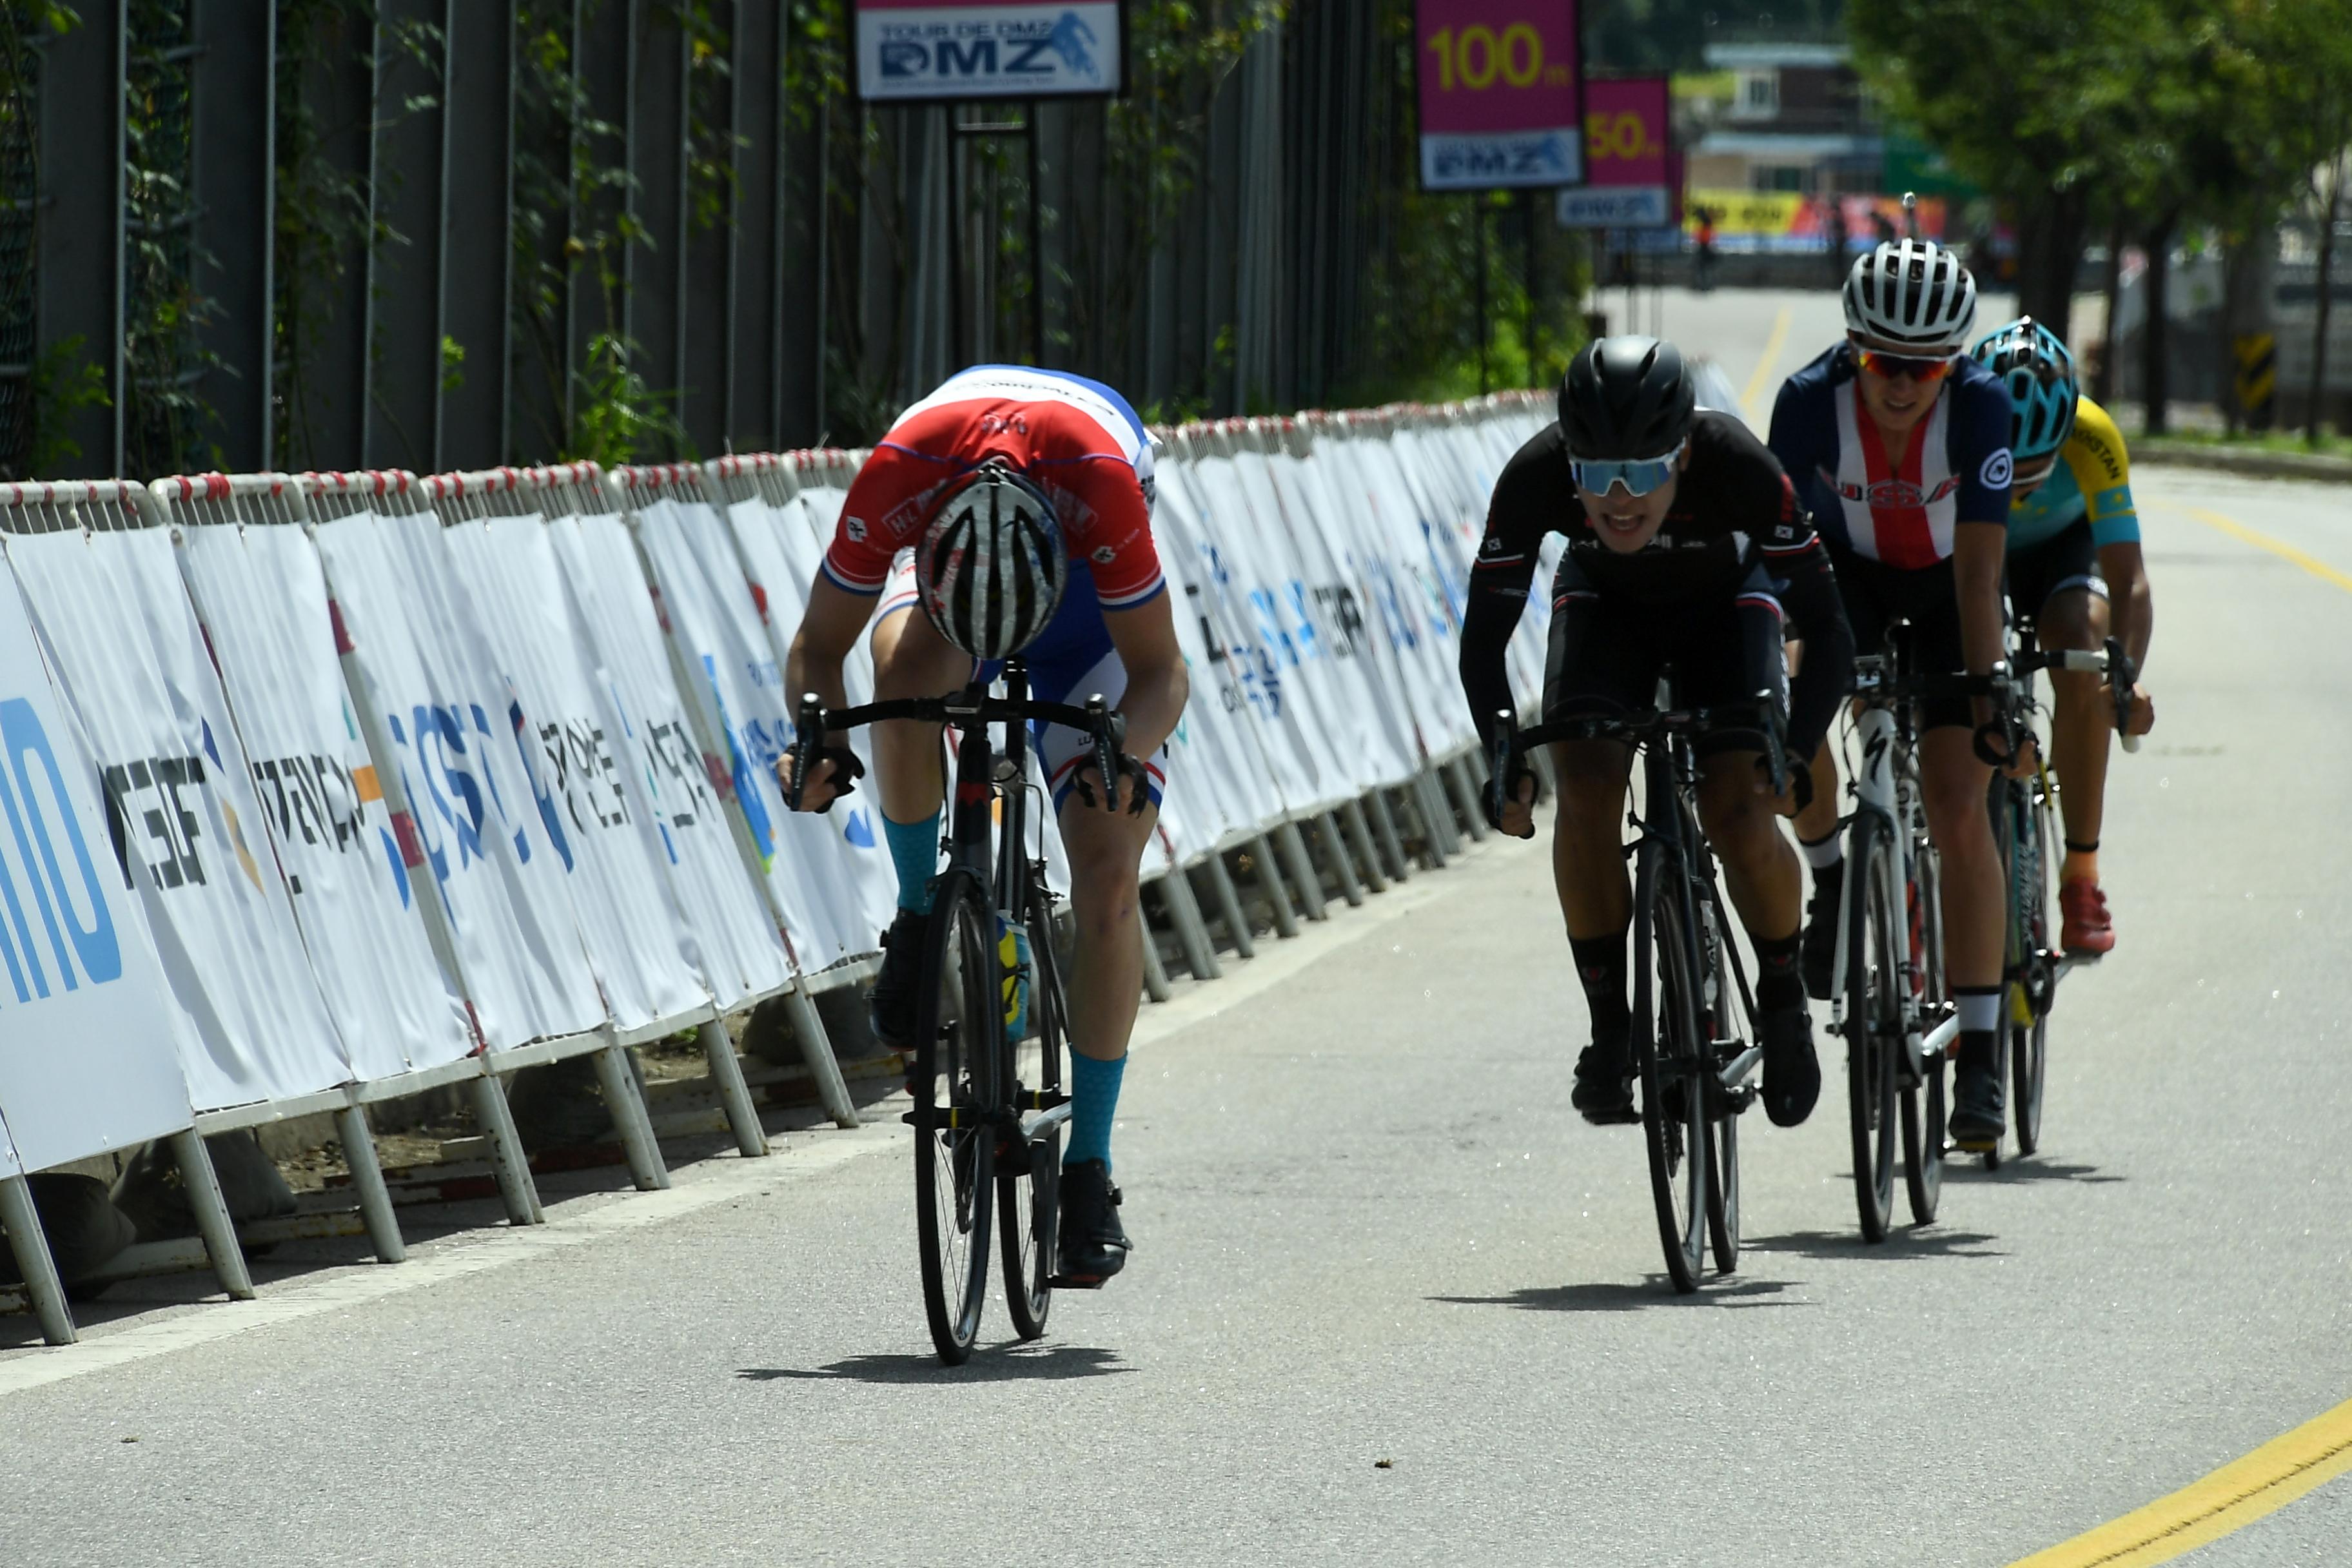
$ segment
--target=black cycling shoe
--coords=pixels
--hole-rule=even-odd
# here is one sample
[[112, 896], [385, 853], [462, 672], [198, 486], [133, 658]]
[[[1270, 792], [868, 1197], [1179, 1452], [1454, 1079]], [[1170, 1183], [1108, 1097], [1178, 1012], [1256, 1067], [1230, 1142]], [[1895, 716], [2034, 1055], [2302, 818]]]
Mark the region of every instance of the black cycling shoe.
[[1830, 1000], [1834, 978], [1835, 952], [1842, 906], [1843, 863], [1813, 879], [1813, 892], [1808, 905], [1801, 951], [1801, 968], [1806, 993], [1816, 1000]]
[[914, 1049], [920, 963], [928, 916], [901, 908], [883, 938], [883, 961], [869, 994], [869, 1020], [875, 1034], [887, 1045], [900, 1050]]
[[1763, 1100], [1769, 1118], [1778, 1127], [1794, 1127], [1808, 1120], [1819, 1098], [1822, 1078], [1811, 1034], [1810, 1016], [1802, 1002], [1790, 1005], [1762, 1010], [1759, 1020], [1763, 1058]]
[[1964, 1047], [1956, 1066], [1954, 1083], [1954, 1108], [1948, 1126], [1952, 1143], [1963, 1151], [1980, 1153], [1996, 1150], [2005, 1126], [2005, 1089], [1990, 1051], [1979, 1055]]
[[1630, 1026], [1625, 1029], [1596, 1034], [1594, 1041], [1581, 1051], [1576, 1067], [1570, 1103], [1588, 1121], [1597, 1125], [1623, 1124], [1638, 1121], [1632, 1079]]
[[1131, 1245], [1118, 1215], [1122, 1194], [1110, 1183], [1108, 1168], [1102, 1161], [1066, 1163], [1060, 1173], [1057, 1274], [1053, 1283], [1058, 1288], [1096, 1289], [1122, 1269]]

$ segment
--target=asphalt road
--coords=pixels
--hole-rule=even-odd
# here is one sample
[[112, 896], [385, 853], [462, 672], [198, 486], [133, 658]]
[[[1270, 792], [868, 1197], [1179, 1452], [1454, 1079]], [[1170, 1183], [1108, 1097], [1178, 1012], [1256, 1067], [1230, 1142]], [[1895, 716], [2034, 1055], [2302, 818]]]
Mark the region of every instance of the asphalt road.
[[[866, 1563], [2006, 1564], [2173, 1491], [2352, 1395], [2345, 945], [2352, 846], [2340, 819], [2352, 761], [2352, 490], [2150, 469], [2138, 479], [2158, 599], [2157, 733], [2116, 772], [2105, 844], [2120, 948], [2062, 991], [2043, 1157], [1948, 1176], [1940, 1224], [1867, 1248], [1855, 1238], [1839, 1062], [1813, 1121], [1792, 1132], [1749, 1126], [1742, 1267], [1691, 1300], [1664, 1288], [1637, 1129], [1591, 1130], [1567, 1109], [1568, 1073], [1584, 1023], [1538, 848], [1495, 843], [1149, 1012], [1117, 1136], [1136, 1258], [1110, 1290], [1060, 1300], [1047, 1340], [939, 1370], [921, 1326], [903, 1129], [793, 1133], [771, 1163], [710, 1157], [658, 1196], [591, 1192], [557, 1205], [545, 1233], [460, 1232], [424, 1241], [402, 1268], [264, 1267], [261, 1303], [193, 1307], [131, 1292], [74, 1352], [0, 1348], [0, 1548], [13, 1563]], [[2352, 1477], [2177, 1562], [2309, 1567], [2352, 1552]], [[1725, 366], [1744, 385], [1780, 301], [1751, 295], [1749, 362]], [[2305, 553], [2299, 564], [2228, 525]]]

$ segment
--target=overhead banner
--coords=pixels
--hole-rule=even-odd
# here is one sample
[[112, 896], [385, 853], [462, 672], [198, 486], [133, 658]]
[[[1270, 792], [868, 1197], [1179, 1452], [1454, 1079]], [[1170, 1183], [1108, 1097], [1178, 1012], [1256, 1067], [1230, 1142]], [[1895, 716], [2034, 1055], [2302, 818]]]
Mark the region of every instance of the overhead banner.
[[1582, 184], [1586, 177], [1583, 93], [1577, 0], [1415, 0], [1416, 67], [1422, 185], [1432, 192], [1543, 188]]
[[1080, 0], [1068, 4], [1008, 4], [1002, 0], [855, 0], [857, 92], [868, 101], [904, 103], [1001, 98], [1025, 99], [1114, 95], [1125, 89], [1123, 11], [1118, 0]]
[[47, 1168], [162, 1136], [188, 1126], [192, 1110], [173, 1044], [175, 1028], [149, 933], [112, 858], [94, 770], [84, 756], [71, 716], [49, 683], [17, 585], [0, 573], [0, 1174]]
[[1800, 253], [1826, 251], [1835, 244], [1849, 251], [1902, 237], [1914, 219], [1919, 238], [1944, 239], [1948, 211], [1944, 197], [1921, 198], [1914, 214], [1906, 216], [1897, 197], [1861, 195], [1827, 197], [1783, 192], [1754, 192], [1722, 189], [1698, 189], [1688, 192], [1684, 230], [1695, 237], [1703, 219], [1713, 218], [1715, 248], [1724, 253]]
[[98, 762], [121, 885], [142, 899], [173, 995], [189, 1020], [178, 1037], [188, 1091], [198, 1112], [298, 1097], [348, 1082], [355, 1076], [312, 972], [271, 846], [242, 743], [182, 580], [169, 531], [157, 528], [92, 533], [67, 531], [8, 539], [6, 551]]
[[1667, 77], [1597, 79], [1585, 83], [1585, 118], [1588, 184], [1559, 193], [1557, 219], [1562, 227], [1665, 227], [1676, 222], [1671, 138], [1671, 97]]

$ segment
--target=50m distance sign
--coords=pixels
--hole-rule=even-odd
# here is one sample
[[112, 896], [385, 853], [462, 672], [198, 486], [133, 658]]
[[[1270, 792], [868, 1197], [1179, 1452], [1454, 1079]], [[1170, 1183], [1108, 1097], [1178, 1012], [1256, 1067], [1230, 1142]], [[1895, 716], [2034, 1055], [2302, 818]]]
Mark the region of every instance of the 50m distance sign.
[[1423, 186], [1433, 191], [1571, 186], [1585, 180], [1583, 84], [1576, 0], [1416, 0], [1416, 70]]

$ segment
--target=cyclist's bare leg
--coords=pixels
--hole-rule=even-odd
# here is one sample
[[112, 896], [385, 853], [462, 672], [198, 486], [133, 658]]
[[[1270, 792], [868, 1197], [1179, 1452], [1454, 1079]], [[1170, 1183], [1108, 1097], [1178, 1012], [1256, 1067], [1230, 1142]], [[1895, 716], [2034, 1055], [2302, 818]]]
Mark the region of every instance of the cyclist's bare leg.
[[1818, 843], [1834, 833], [1839, 824], [1839, 776], [1836, 746], [1826, 741], [1817, 747], [1811, 764], [1811, 798], [1804, 809], [1797, 814], [1793, 821], [1799, 839], [1808, 843]]
[[1573, 939], [1599, 939], [1627, 931], [1632, 916], [1632, 894], [1623, 853], [1623, 810], [1632, 754], [1629, 748], [1612, 741], [1560, 742], [1551, 748], [1559, 785], [1553, 855], [1556, 889], [1569, 935]]
[[1753, 937], [1780, 942], [1796, 934], [1801, 915], [1802, 877], [1800, 858], [1780, 829], [1771, 797], [1758, 791], [1760, 753], [1740, 751], [1717, 753], [1701, 760], [1697, 801], [1700, 822], [1723, 872], [1726, 889], [1746, 929]]
[[[882, 617], [871, 633], [877, 700], [938, 697], [961, 689], [971, 679], [972, 659], [946, 642], [926, 618], [910, 605]], [[894, 720], [873, 727], [877, 788], [885, 816], [898, 823], [916, 823], [929, 819], [942, 809], [945, 779], [940, 725]]]
[[1139, 913], [1139, 868], [1156, 824], [1157, 809], [1148, 805], [1140, 817], [1090, 805], [1074, 790], [1060, 814], [1060, 831], [1070, 863], [1072, 909], [1076, 922], [1075, 954], [1067, 977], [1072, 1049], [1099, 1060], [1116, 1060], [1125, 1056], [1142, 994], [1144, 933]]
[[[2091, 674], [2051, 671], [2053, 698], [2052, 762], [2060, 781], [2064, 837], [2070, 844], [2097, 845], [2103, 821], [2103, 795], [2115, 720], [2101, 678]], [[2074, 589], [2053, 595], [2043, 607], [2038, 622], [2041, 644], [2045, 650], [2074, 649], [2095, 651], [2104, 647], [2111, 621], [2107, 600], [2084, 589]], [[2061, 879], [2098, 880], [2097, 850], [2080, 852], [2068, 848]]]
[[1926, 731], [1919, 742], [1924, 803], [1930, 836], [1939, 852], [1946, 972], [1955, 990], [1996, 988], [2001, 984], [2006, 934], [2003, 879], [1987, 807], [1991, 769], [1975, 755], [1970, 730], [1962, 726], [1940, 726]]

